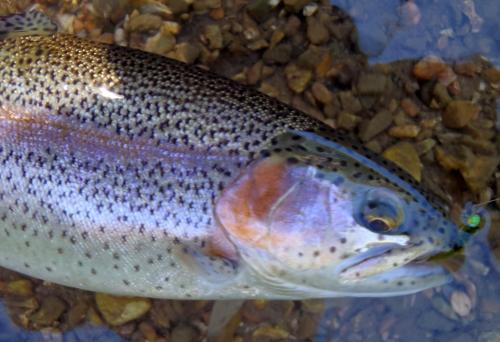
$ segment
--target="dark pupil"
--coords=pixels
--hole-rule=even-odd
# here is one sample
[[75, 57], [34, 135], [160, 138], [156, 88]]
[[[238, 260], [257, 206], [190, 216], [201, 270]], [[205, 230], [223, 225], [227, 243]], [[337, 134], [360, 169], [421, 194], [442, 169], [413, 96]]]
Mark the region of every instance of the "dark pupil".
[[374, 220], [369, 222], [369, 227], [372, 231], [377, 232], [385, 232], [389, 230], [389, 227], [383, 220], [377, 219]]

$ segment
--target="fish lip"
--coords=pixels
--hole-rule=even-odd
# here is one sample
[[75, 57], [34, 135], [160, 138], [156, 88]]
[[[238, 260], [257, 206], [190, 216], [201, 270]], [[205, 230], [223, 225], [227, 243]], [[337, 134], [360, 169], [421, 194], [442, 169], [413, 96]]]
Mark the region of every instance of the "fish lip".
[[365, 278], [389, 272], [395, 269], [402, 268], [406, 266], [412, 266], [416, 265], [425, 266], [442, 266], [436, 262], [429, 259], [443, 251], [439, 250], [422, 248], [422, 252], [410, 257], [404, 258], [402, 262], [388, 264], [388, 267], [384, 267], [377, 271], [368, 272], [364, 274], [362, 271], [362, 266], [367, 266], [371, 262], [381, 260], [385, 257], [388, 258], [392, 255], [394, 251], [403, 251], [407, 252], [413, 249], [416, 253], [422, 245], [415, 244], [410, 244], [406, 245], [396, 244], [389, 244], [383, 248], [379, 252], [374, 254], [372, 251], [367, 251], [361, 255], [361, 257], [346, 265], [342, 265], [339, 271], [339, 274], [346, 279]]

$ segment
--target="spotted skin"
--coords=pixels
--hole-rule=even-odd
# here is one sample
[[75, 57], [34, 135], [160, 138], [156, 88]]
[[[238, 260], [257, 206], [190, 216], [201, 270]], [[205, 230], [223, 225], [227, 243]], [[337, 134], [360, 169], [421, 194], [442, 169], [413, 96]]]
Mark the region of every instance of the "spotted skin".
[[[433, 213], [444, 223], [445, 208], [428, 196], [405, 173], [340, 133], [333, 132], [317, 121], [273, 99], [216, 75], [158, 56], [127, 48], [100, 44], [65, 35], [54, 34], [7, 38], [0, 41], [0, 202], [0, 265], [26, 274], [73, 287], [120, 294], [167, 298], [294, 298], [356, 294], [356, 290], [342, 285], [309, 284], [308, 271], [327, 264], [318, 261], [322, 256], [339, 263], [363, 249], [355, 244], [355, 233], [337, 233], [335, 242], [319, 243], [318, 249], [294, 251], [294, 261], [305, 274], [286, 276], [286, 269], [278, 272], [287, 284], [269, 285], [265, 274], [276, 261], [261, 259], [239, 244], [238, 237], [223, 229], [215, 212], [218, 199], [258, 160], [280, 157], [289, 165], [313, 167], [318, 178], [322, 174], [341, 191], [347, 209], [358, 184], [369, 184], [401, 193], [407, 203], [418, 203], [426, 213]], [[400, 291], [389, 288], [380, 288], [371, 295], [412, 292], [427, 286], [422, 276], [416, 285]], [[340, 150], [304, 136], [308, 132], [347, 149]], [[214, 236], [220, 236], [227, 244], [214, 254]], [[282, 245], [276, 253], [286, 259], [290, 248]], [[435, 240], [440, 249], [450, 244], [450, 238]], [[369, 295], [370, 281], [365, 283], [360, 295]], [[425, 240], [426, 251], [433, 250], [432, 244]], [[367, 167], [366, 157], [374, 163]], [[447, 237], [451, 227], [445, 226]]]

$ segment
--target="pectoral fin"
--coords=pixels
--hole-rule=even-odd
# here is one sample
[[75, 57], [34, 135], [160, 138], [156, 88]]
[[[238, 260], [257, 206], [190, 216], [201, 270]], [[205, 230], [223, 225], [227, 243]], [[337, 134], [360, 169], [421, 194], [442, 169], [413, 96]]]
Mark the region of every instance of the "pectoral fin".
[[220, 256], [210, 256], [193, 249], [187, 248], [180, 252], [179, 253], [179, 259], [184, 266], [198, 273], [203, 274], [203, 279], [210, 283], [222, 283], [230, 280], [237, 276], [239, 270], [237, 262]]

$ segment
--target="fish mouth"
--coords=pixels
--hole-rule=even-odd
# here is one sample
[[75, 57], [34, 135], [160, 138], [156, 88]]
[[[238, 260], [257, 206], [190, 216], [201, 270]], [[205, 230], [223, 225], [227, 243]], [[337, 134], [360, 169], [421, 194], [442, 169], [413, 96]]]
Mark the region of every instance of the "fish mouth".
[[436, 251], [434, 246], [422, 244], [410, 244], [406, 245], [392, 244], [388, 244], [366, 252], [357, 257], [352, 261], [347, 264], [342, 265], [339, 273], [341, 278], [346, 281], [352, 280], [363, 279], [382, 274], [389, 273], [394, 270], [404, 268], [411, 268], [417, 266], [421, 268], [426, 267], [435, 269], [437, 268], [445, 270], [442, 266], [432, 260], [433, 256], [437, 255], [442, 251]]

